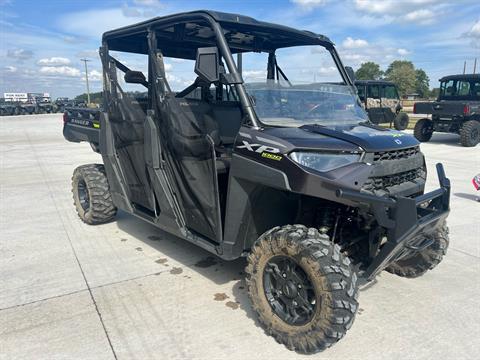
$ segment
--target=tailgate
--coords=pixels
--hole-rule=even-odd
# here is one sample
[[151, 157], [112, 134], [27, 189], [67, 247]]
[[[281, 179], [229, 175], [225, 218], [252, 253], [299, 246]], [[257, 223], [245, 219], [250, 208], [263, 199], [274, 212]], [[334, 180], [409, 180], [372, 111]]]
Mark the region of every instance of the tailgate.
[[429, 114], [449, 117], [453, 116], [464, 115], [464, 108], [465, 104], [462, 102], [445, 102], [439, 101], [441, 102], [421, 102], [415, 103], [414, 108], [414, 113], [419, 114]]
[[90, 143], [99, 144], [100, 126], [100, 109], [66, 108], [64, 114], [64, 121], [63, 134], [65, 139], [72, 142], [80, 142], [84, 141]]

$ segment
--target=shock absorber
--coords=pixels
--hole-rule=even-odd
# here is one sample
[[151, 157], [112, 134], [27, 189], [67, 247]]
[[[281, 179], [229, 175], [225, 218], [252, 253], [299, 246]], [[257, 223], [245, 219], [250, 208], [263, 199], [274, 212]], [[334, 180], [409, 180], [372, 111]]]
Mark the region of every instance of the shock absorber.
[[320, 233], [324, 234], [328, 233], [334, 224], [335, 220], [335, 208], [334, 208], [330, 206], [327, 206], [320, 208], [317, 214], [317, 227]]

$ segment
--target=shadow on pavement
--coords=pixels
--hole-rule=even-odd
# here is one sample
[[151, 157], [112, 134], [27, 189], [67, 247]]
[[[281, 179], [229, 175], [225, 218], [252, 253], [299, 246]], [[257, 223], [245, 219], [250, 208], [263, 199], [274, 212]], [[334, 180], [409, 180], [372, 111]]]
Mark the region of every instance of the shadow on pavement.
[[190, 269], [209, 279], [219, 285], [243, 278], [243, 271], [246, 265], [246, 261], [243, 257], [232, 261], [226, 261], [221, 259], [215, 255], [183, 239], [179, 238], [156, 227], [139, 218], [120, 210], [116, 217], [116, 221], [119, 229], [159, 251], [159, 258], [163, 255], [176, 261], [186, 268]]
[[239, 308], [245, 312], [248, 318], [252, 319], [256, 326], [261, 327], [251, 306], [247, 293], [244, 270], [246, 263], [246, 258], [241, 258], [231, 261], [225, 261], [203, 249], [182, 239], [172, 235], [134, 216], [119, 210], [116, 219], [118, 228], [149, 246], [159, 251], [159, 257], [166, 256], [178, 262], [181, 266], [194, 271], [203, 277], [208, 279], [218, 285], [223, 285], [232, 282], [231, 294], [234, 296], [231, 299], [225, 298], [225, 305], [234, 309]]
[[472, 194], [464, 193], [454, 193], [455, 196], [466, 199], [475, 201], [479, 201], [480, 197]]
[[455, 134], [441, 133], [434, 133], [431, 139], [428, 143], [434, 144], [445, 145], [450, 145], [458, 147], [463, 147], [460, 143], [460, 139], [459, 135]]

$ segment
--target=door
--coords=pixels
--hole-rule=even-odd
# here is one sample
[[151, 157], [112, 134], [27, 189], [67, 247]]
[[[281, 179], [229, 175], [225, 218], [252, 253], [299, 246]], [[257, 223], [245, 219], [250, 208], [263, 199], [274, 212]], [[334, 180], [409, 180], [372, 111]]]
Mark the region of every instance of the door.
[[384, 112], [381, 106], [380, 87], [379, 85], [372, 85], [368, 84], [367, 87], [367, 100], [366, 98], [367, 106], [367, 111], [371, 122], [377, 124], [385, 122], [384, 116]]
[[[194, 99], [181, 96], [182, 92], [175, 93], [171, 91], [166, 78], [163, 57], [160, 51], [156, 50], [151, 55], [152, 62], [151, 67], [152, 73], [151, 77], [159, 80], [154, 87], [153, 96], [155, 119], [158, 125], [161, 148], [167, 174], [186, 227], [191, 231], [218, 243], [222, 240], [222, 231], [216, 165], [214, 134], [217, 130], [215, 117], [211, 103], [202, 98]], [[193, 75], [194, 65], [192, 61], [191, 68]], [[209, 92], [202, 91], [198, 94]]]
[[[145, 77], [141, 72], [129, 69], [118, 60], [106, 54], [101, 57], [106, 74], [106, 95], [105, 104], [108, 115], [109, 127], [111, 131], [113, 149], [115, 156], [104, 157], [104, 162], [115, 162], [114, 167], [119, 169], [121, 180], [126, 189], [129, 204], [136, 210], [151, 215], [155, 214], [155, 198], [148, 178], [144, 153], [144, 126], [147, 110], [150, 106], [150, 96], [146, 81], [142, 82]], [[138, 60], [148, 62], [148, 56], [138, 54]], [[115, 56], [133, 58], [132, 54], [121, 53]], [[117, 77], [124, 78], [121, 85]]]
[[386, 84], [381, 86], [380, 92], [381, 98], [381, 105], [383, 109], [384, 115], [384, 122], [392, 123], [396, 116], [398, 106], [399, 108], [400, 102], [399, 97], [397, 92], [395, 86], [390, 84]]

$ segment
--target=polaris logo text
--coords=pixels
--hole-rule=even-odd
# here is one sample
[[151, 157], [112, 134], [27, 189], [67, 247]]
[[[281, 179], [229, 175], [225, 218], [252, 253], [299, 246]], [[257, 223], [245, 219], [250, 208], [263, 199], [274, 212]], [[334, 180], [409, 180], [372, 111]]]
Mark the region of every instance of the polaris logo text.
[[253, 152], [260, 153], [266, 152], [273, 153], [280, 153], [280, 149], [260, 144], [251, 144], [244, 140], [243, 141], [243, 145], [237, 146], [237, 148], [242, 149], [246, 149]]

